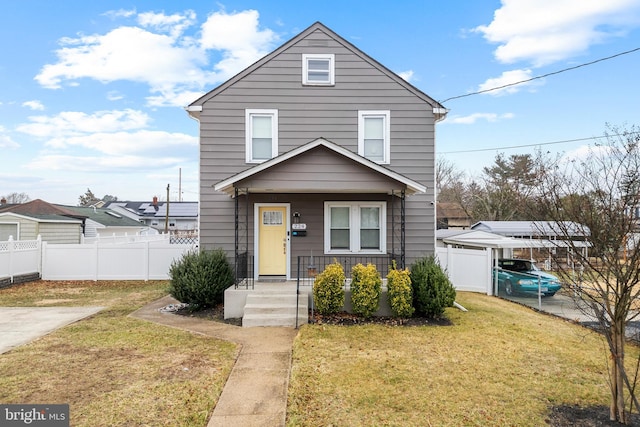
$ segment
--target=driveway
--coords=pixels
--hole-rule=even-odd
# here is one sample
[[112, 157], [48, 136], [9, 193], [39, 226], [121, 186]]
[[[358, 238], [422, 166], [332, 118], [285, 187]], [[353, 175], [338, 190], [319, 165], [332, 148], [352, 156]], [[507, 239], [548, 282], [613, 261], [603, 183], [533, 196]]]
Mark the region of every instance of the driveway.
[[105, 307], [0, 307], [0, 354], [4, 353], [18, 346], [22, 345], [67, 325], [97, 313]]

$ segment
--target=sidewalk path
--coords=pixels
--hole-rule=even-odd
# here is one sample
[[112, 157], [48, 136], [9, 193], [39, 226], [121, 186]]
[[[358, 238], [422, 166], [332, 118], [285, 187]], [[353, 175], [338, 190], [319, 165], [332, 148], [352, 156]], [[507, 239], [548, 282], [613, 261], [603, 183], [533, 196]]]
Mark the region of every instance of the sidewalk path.
[[167, 296], [148, 305], [131, 314], [133, 317], [237, 343], [241, 346], [238, 357], [227, 381], [207, 427], [221, 426], [230, 427], [259, 427], [284, 426], [286, 417], [287, 391], [291, 367], [292, 347], [293, 341], [298, 331], [292, 328], [266, 327], [244, 328], [214, 321], [160, 312], [160, 308], [177, 303], [175, 299]]

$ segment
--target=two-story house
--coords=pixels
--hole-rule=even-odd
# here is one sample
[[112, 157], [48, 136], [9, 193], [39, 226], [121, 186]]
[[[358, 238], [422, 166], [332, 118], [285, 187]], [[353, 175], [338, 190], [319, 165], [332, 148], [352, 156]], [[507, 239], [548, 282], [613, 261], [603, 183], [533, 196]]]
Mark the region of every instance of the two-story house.
[[200, 244], [203, 249], [223, 248], [236, 265], [237, 279], [296, 278], [298, 256], [330, 259], [334, 257], [352, 262], [379, 262], [387, 269], [392, 257], [401, 267], [435, 251], [435, 194], [434, 189], [435, 123], [444, 118], [446, 111], [443, 106], [321, 23], [317, 22], [269, 54], [188, 106], [188, 114], [200, 122]]

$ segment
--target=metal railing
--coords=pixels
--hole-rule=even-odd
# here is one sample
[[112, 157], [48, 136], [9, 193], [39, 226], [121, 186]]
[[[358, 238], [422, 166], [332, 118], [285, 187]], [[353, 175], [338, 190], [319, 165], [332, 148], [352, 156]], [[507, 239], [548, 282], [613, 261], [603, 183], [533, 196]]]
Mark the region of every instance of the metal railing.
[[254, 289], [254, 257], [247, 252], [240, 252], [235, 261], [235, 289], [243, 288], [246, 289]]
[[[297, 260], [296, 299], [296, 314], [298, 311], [298, 303], [301, 286], [311, 286], [312, 290], [315, 281], [315, 277], [325, 269], [327, 265], [337, 262], [342, 265], [345, 275], [345, 281], [344, 286], [346, 290], [349, 286], [352, 268], [358, 264], [374, 264], [381, 278], [385, 279], [389, 272], [392, 268], [393, 262], [399, 260], [399, 255], [388, 253], [389, 254], [358, 256], [298, 256]], [[295, 327], [298, 328], [297, 314]], [[313, 317], [313, 297], [311, 309]]]

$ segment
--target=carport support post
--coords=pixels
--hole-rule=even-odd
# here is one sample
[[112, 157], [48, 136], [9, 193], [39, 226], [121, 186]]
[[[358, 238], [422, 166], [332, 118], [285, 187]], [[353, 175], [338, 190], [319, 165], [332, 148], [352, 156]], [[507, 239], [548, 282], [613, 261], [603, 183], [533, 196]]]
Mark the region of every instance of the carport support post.
[[493, 295], [497, 296], [498, 294], [499, 296], [498, 283], [498, 277], [497, 273], [498, 265], [498, 249], [494, 249], [492, 250], [493, 260], [493, 271], [491, 271], [496, 273], [492, 275], [494, 279], [493, 286]]
[[538, 310], [541, 311], [542, 311], [541, 296], [541, 277], [542, 276], [538, 275]]

